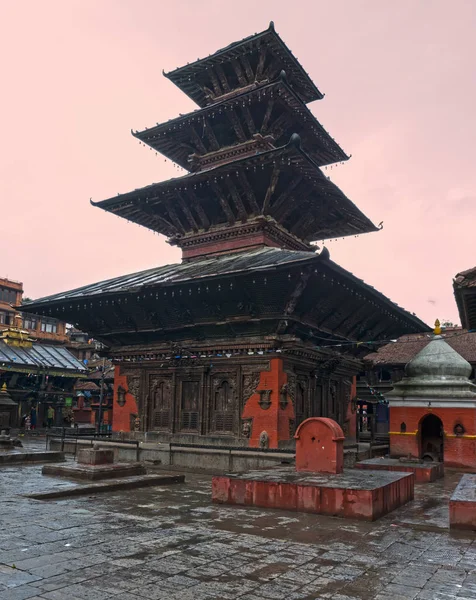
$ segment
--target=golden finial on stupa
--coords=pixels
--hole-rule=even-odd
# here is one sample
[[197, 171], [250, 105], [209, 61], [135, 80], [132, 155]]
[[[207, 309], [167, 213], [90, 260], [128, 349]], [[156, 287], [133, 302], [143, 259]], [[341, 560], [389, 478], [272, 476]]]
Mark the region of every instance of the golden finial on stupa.
[[435, 324], [434, 331], [433, 331], [435, 335], [440, 335], [442, 331], [441, 326], [439, 319], [436, 319]]
[[7, 390], [7, 386], [6, 382], [4, 382], [1, 388], [2, 393], [3, 392], [6, 392]]

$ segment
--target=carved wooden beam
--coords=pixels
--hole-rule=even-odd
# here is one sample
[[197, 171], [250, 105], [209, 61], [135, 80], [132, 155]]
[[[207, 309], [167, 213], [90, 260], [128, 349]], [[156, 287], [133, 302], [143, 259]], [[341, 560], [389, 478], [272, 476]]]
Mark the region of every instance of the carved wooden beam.
[[[365, 311], [362, 305], [359, 303], [358, 307], [349, 314], [348, 314], [336, 325], [332, 327], [332, 331], [347, 338], [347, 335], [344, 328], [343, 333], [338, 333], [342, 328], [350, 323], [353, 328], [356, 322], [356, 318], [361, 315]], [[347, 299], [345, 306], [348, 307], [349, 299]]]
[[167, 211], [167, 212], [175, 226], [181, 233], [185, 233], [186, 232], [186, 228], [182, 223], [179, 218], [175, 210], [172, 205], [171, 201], [167, 200], [165, 204]]
[[276, 199], [272, 204], [271, 207], [275, 213], [278, 213], [284, 204], [299, 185], [303, 180], [303, 176], [295, 176], [287, 187]]
[[241, 58], [241, 62], [243, 65], [245, 69], [246, 75], [248, 79], [249, 83], [253, 83], [255, 81], [255, 77], [249, 61], [247, 56], [242, 54]]
[[216, 74], [213, 69], [210, 69], [209, 72], [210, 79], [215, 93], [215, 96], [220, 96], [224, 93], [223, 92], [221, 88], [217, 77]]
[[261, 125], [260, 132], [264, 135], [267, 131], [271, 115], [274, 107], [275, 101], [274, 99], [270, 99], [268, 102], [264, 117]]
[[196, 147], [198, 153], [200, 154], [204, 154], [208, 153], [208, 149], [205, 146], [201, 138], [197, 132], [194, 125], [190, 124], [189, 128], [191, 133], [192, 140]]
[[205, 96], [211, 100], [212, 101], [214, 101], [216, 97], [216, 94], [208, 87], [204, 85], [197, 84], [200, 88]]
[[266, 69], [264, 73], [265, 80], [266, 79], [270, 80], [274, 77], [279, 73], [282, 68], [282, 64], [281, 62], [277, 60], [273, 60], [270, 64]]
[[213, 151], [216, 151], [220, 149], [220, 146], [213, 130], [208, 119], [206, 118], [204, 119], [205, 127], [205, 133], [209, 141]]
[[[317, 327], [320, 328], [324, 327], [329, 318], [346, 308], [349, 299], [345, 298], [343, 300], [339, 301], [340, 298], [334, 294], [327, 294], [327, 300], [332, 302], [332, 308], [325, 313], [324, 316], [319, 319], [319, 321], [316, 320]], [[319, 302], [319, 298], [322, 298], [321, 294], [316, 301], [316, 303]]]
[[217, 73], [222, 87], [224, 91], [224, 93], [227, 93], [231, 91], [231, 89], [224, 71], [221, 65], [217, 64], [215, 67]]
[[366, 329], [367, 327], [367, 323], [372, 320], [372, 316], [367, 313], [366, 316], [359, 321], [346, 333], [346, 337], [350, 338], [351, 339], [355, 337], [355, 333], [356, 335], [360, 330], [362, 328]]
[[216, 182], [212, 181], [211, 184], [212, 188], [216, 194], [223, 211], [224, 212], [229, 223], [233, 225], [236, 220], [235, 216], [230, 206], [226, 197]]
[[244, 190], [249, 203], [254, 213], [257, 214], [260, 212], [258, 203], [254, 192], [252, 187], [249, 182], [245, 172], [243, 170], [239, 170], [239, 179], [242, 186]]
[[275, 139], [277, 139], [282, 136], [285, 131], [292, 125], [290, 117], [287, 113], [283, 113], [270, 125], [269, 132], [273, 135]]
[[247, 219], [247, 212], [244, 205], [239, 192], [236, 187], [231, 178], [228, 178], [225, 180], [238, 212], [239, 217], [244, 223]]
[[280, 172], [280, 168], [274, 167], [270, 180], [270, 183], [266, 192], [263, 204], [262, 212], [263, 214], [267, 213], [269, 208], [270, 200], [275, 190], [279, 178]]
[[246, 86], [249, 83], [238, 60], [236, 58], [232, 60], [232, 65], [237, 76], [239, 82], [242, 86]]
[[[279, 219], [282, 223], [297, 207], [294, 195], [292, 195], [287, 202], [279, 212], [279, 217], [274, 216]], [[306, 200], [311, 193], [311, 189], [303, 192], [299, 196], [299, 206], [301, 206], [301, 203]], [[290, 226], [287, 227], [290, 229]]]
[[242, 142], [246, 141], [247, 137], [244, 131], [239, 118], [234, 108], [230, 111], [227, 111], [227, 115], [234, 129], [236, 134], [239, 141]]
[[266, 57], [266, 46], [261, 46], [260, 50], [257, 68], [256, 70], [255, 79], [256, 81], [260, 81], [263, 77], [264, 68]]
[[208, 229], [210, 226], [210, 221], [199, 199], [193, 191], [194, 190], [187, 189], [186, 193], [191, 202], [192, 206], [200, 219], [204, 229]]
[[284, 312], [285, 316], [291, 316], [294, 312], [297, 304], [304, 291], [306, 288], [312, 272], [311, 268], [303, 271], [298, 282], [297, 282], [296, 286], [290, 295], [286, 304]]
[[169, 221], [162, 216], [158, 214], [154, 209], [154, 205], [148, 204], [144, 202], [135, 202], [134, 205], [139, 211], [146, 214], [154, 219], [162, 225], [166, 227], [169, 231], [173, 231], [177, 228], [173, 223]]
[[[305, 210], [303, 215], [302, 214], [291, 228], [291, 233], [296, 234], [307, 221], [309, 218], [309, 216]], [[300, 234], [299, 237], [301, 237]]]
[[248, 106], [243, 106], [242, 109], [243, 114], [245, 118], [246, 123], [251, 136], [258, 131], [257, 130], [257, 129], [252, 116], [250, 110]]
[[187, 202], [179, 192], [176, 192], [175, 194], [179, 202], [179, 205], [189, 224], [192, 229], [197, 232], [200, 227], [191, 212]]

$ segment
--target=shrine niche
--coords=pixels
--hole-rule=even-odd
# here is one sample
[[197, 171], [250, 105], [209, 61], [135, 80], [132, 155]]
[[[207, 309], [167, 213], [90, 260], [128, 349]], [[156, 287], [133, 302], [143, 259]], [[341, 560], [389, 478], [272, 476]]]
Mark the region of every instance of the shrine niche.
[[167, 431], [171, 426], [172, 394], [172, 376], [151, 376], [149, 386], [149, 400], [150, 422], [149, 427], [154, 430], [163, 430]]
[[119, 386], [117, 390], [117, 403], [120, 407], [124, 407], [124, 406], [126, 402], [126, 397], [125, 399], [126, 392], [125, 388], [120, 385]]

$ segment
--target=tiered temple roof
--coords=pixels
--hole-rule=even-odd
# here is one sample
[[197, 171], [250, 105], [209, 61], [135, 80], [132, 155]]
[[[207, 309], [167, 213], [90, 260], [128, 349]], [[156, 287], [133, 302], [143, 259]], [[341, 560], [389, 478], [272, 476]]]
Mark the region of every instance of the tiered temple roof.
[[188, 237], [241, 223], [250, 223], [258, 217], [267, 217], [279, 225], [283, 235], [295, 238], [295, 248], [304, 249], [309, 241], [359, 234], [377, 230], [371, 222], [321, 171], [311, 158], [302, 150], [299, 136], [295, 134], [287, 145], [220, 165], [216, 167], [152, 185], [93, 204], [117, 215], [168, 236], [172, 242], [183, 246]]
[[326, 249], [318, 254], [309, 242], [375, 231], [376, 227], [323, 173], [319, 167], [348, 158], [306, 107], [306, 103], [323, 97], [272, 27], [171, 73], [166, 76], [203, 108], [197, 111], [133, 135], [192, 172], [185, 176], [158, 183], [93, 204], [105, 210], [168, 236], [169, 242], [182, 247], [184, 262], [84, 287], [33, 302], [27, 310], [54, 316], [72, 323], [114, 348], [167, 344], [246, 343], [240, 340], [254, 339], [258, 345], [305, 342], [315, 346], [343, 342], [385, 339], [428, 329], [424, 323], [331, 261]]
[[288, 83], [285, 72], [283, 70], [277, 80], [264, 83], [224, 100], [142, 131], [132, 132], [135, 137], [175, 162], [185, 169], [192, 171], [200, 170], [221, 161], [238, 158], [285, 145], [294, 133], [299, 134], [310, 158], [319, 166], [347, 160], [348, 156], [327, 132]]
[[219, 50], [211, 55], [170, 72], [163, 74], [168, 78], [201, 107], [209, 105], [244, 89], [251, 89], [263, 82], [273, 80], [282, 70], [286, 71], [291, 86], [304, 102], [322, 99], [323, 95], [317, 88], [293, 54], [275, 31], [273, 21], [268, 29], [258, 34], [253, 35]]
[[192, 335], [197, 339], [215, 339], [227, 337], [297, 335], [313, 341], [315, 345], [351, 340], [387, 339], [402, 332], [417, 332], [429, 329], [418, 318], [399, 307], [382, 294], [330, 260], [326, 249], [319, 254], [275, 248], [265, 248], [244, 253], [233, 253], [218, 257], [164, 266], [86, 286], [72, 291], [47, 297], [34, 302], [30, 310], [62, 318], [95, 332], [95, 336], [112, 346], [128, 343], [143, 343], [161, 340], [186, 340]]

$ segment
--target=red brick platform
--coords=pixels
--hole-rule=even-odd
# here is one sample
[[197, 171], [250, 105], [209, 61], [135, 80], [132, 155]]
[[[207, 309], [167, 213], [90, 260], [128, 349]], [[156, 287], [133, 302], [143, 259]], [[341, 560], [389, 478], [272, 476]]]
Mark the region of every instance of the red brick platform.
[[212, 501], [219, 503], [282, 509], [373, 521], [392, 511], [414, 498], [414, 473], [394, 473], [382, 471], [346, 470], [341, 474], [309, 473], [297, 472], [291, 468], [268, 469], [240, 474], [232, 474], [214, 477], [212, 483]]
[[450, 528], [455, 529], [476, 530], [476, 475], [470, 474], [463, 475], [452, 496], [449, 503], [449, 514]]
[[399, 459], [387, 458], [373, 458], [358, 463], [354, 466], [359, 469], [382, 470], [397, 472], [401, 472], [414, 473], [416, 483], [427, 483], [435, 481], [444, 476], [444, 467], [443, 463], [416, 461], [400, 461]]

